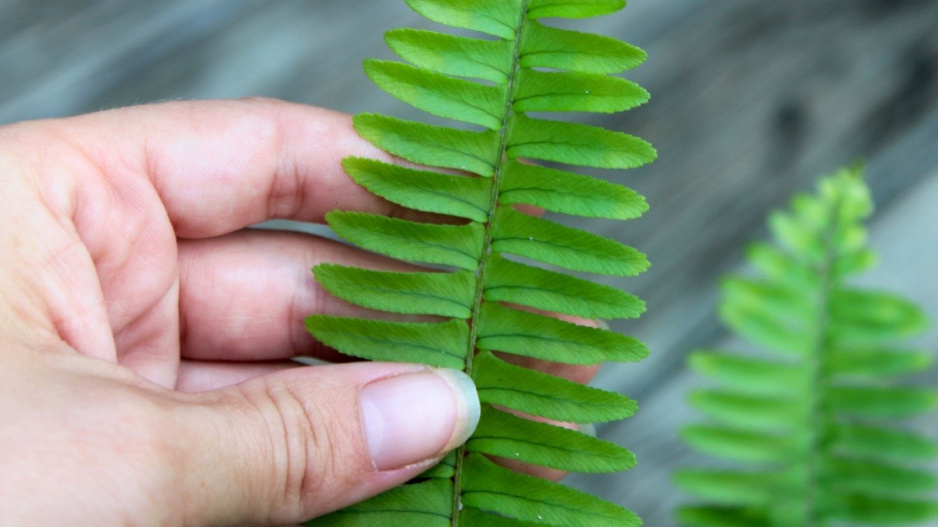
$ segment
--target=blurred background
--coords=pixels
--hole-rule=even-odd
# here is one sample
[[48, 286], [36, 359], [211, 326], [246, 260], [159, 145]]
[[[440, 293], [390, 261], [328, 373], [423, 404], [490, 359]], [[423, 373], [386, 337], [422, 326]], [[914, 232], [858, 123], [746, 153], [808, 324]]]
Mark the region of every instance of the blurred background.
[[[595, 384], [636, 397], [642, 409], [634, 418], [598, 428], [599, 435], [635, 450], [640, 464], [629, 472], [607, 476], [571, 476], [567, 482], [635, 510], [653, 527], [674, 525], [670, 510], [684, 498], [670, 485], [670, 470], [702, 460], [677, 441], [678, 427], [695, 417], [683, 401], [687, 389], [697, 382], [684, 368], [684, 356], [697, 347], [740, 346], [725, 334], [714, 313], [719, 275], [740, 269], [744, 243], [765, 235], [764, 215], [787, 201], [793, 191], [812, 189], [817, 176], [862, 158], [879, 209], [871, 224], [871, 243], [882, 254], [880, 267], [860, 282], [908, 295], [938, 317], [938, 0], [632, 0], [625, 11], [609, 17], [564, 23], [568, 27], [611, 35], [643, 47], [651, 57], [646, 64], [626, 75], [652, 92], [652, 102], [629, 113], [583, 119], [648, 139], [659, 149], [659, 161], [634, 171], [593, 173], [629, 185], [647, 197], [652, 209], [644, 218], [626, 223], [596, 222], [586, 227], [633, 245], [649, 255], [653, 268], [642, 277], [607, 281], [644, 297], [649, 310], [640, 320], [612, 325], [649, 343], [653, 355], [642, 363], [605, 367]], [[359, 67], [365, 57], [390, 58], [380, 35], [395, 26], [434, 27], [397, 0], [318, 0], [266, 2], [246, 0], [0, 0], [0, 124], [30, 119], [61, 116], [156, 101], [265, 95], [354, 113], [368, 110], [414, 118], [419, 114], [370, 85]], [[915, 344], [938, 351], [938, 332], [932, 331]], [[915, 425], [938, 437], [938, 416]], [[938, 386], [935, 369], [912, 381]]]

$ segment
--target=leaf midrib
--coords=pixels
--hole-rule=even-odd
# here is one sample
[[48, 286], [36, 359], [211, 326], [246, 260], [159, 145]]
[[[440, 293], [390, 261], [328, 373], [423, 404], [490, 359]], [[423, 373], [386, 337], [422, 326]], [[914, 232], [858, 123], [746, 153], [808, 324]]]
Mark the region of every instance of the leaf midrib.
[[[514, 30], [515, 40], [512, 53], [512, 62], [507, 81], [504, 116], [499, 131], [499, 144], [496, 161], [493, 167], [491, 192], [481, 255], [477, 272], [477, 284], [471, 317], [468, 321], [469, 327], [469, 337], [464, 372], [471, 377], [478, 336], [477, 323], [479, 319], [484, 298], [487, 265], [494, 238], [493, 224], [498, 204], [500, 180], [504, 169], [508, 147], [508, 129], [514, 114], [513, 109], [517, 78], [521, 67], [521, 47], [524, 27], [526, 23], [529, 0], [521, 0], [520, 15], [517, 26]], [[451, 527], [459, 527], [459, 520], [462, 507], [463, 483], [462, 479], [463, 465], [468, 453], [465, 444], [457, 450], [454, 479]]]
[[825, 365], [830, 346], [828, 327], [831, 317], [831, 296], [837, 285], [833, 272], [836, 262], [834, 236], [839, 225], [839, 211], [842, 205], [843, 198], [839, 193], [830, 208], [830, 220], [821, 235], [821, 240], [825, 248], [824, 257], [817, 272], [820, 276], [819, 316], [817, 322], [817, 338], [807, 356], [810, 379], [810, 384], [813, 388], [809, 404], [808, 423], [809, 440], [806, 455], [806, 487], [805, 527], [822, 527], [827, 524], [820, 515], [820, 467], [824, 453], [822, 433], [826, 419], [826, 405], [823, 397], [829, 380]]

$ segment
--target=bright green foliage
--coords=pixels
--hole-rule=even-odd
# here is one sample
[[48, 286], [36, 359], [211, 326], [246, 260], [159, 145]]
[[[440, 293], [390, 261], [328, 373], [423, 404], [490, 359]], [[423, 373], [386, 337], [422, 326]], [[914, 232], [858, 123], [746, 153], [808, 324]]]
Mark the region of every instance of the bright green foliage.
[[938, 442], [889, 424], [886, 420], [921, 415], [938, 409], [938, 392], [926, 388], [896, 386], [894, 378], [924, 370], [931, 364], [932, 354], [900, 348], [900, 341], [926, 330], [929, 321], [918, 307], [896, 295], [850, 287], [846, 278], [869, 268], [876, 258], [865, 245], [866, 232], [861, 222], [872, 212], [872, 201], [858, 169], [846, 169], [820, 182], [817, 194], [796, 196], [789, 211], [772, 214], [769, 224], [777, 244], [757, 244], [750, 252], [750, 260], [761, 274], [756, 278], [732, 277], [723, 282], [722, 318], [735, 332], [776, 353], [774, 358], [700, 350], [690, 357], [691, 368], [714, 381], [716, 386], [691, 393], [690, 404], [709, 417], [709, 422], [685, 427], [682, 437], [700, 451], [736, 462], [736, 468], [684, 470], [677, 475], [677, 484], [706, 503], [678, 510], [681, 523], [691, 527], [832, 527], [844, 525], [905, 525], [938, 519], [938, 476], [922, 469], [922, 463], [938, 458]]
[[639, 65], [646, 57], [640, 49], [612, 38], [550, 27], [539, 18], [582, 18], [613, 13], [626, 5], [623, 0], [409, 0], [408, 6], [432, 21], [481, 33], [481, 38], [402, 28], [385, 34], [387, 43], [405, 62], [366, 60], [365, 73], [385, 92], [438, 118], [461, 122], [456, 128], [371, 114], [358, 115], [353, 122], [359, 134], [384, 150], [422, 167], [410, 168], [354, 157], [343, 162], [348, 175], [369, 191], [400, 206], [429, 214], [418, 222], [347, 211], [330, 213], [326, 219], [337, 235], [365, 249], [402, 260], [435, 266], [434, 271], [401, 273], [323, 264], [313, 269], [317, 279], [331, 294], [363, 307], [398, 314], [390, 321], [312, 315], [306, 325], [318, 340], [346, 354], [371, 360], [412, 361], [464, 370], [474, 378], [484, 408], [478, 430], [468, 443], [415, 481], [366, 502], [314, 521], [311, 525], [496, 527], [555, 526], [636, 526], [641, 521], [626, 509], [554, 483], [517, 474], [490, 461], [489, 455], [569, 471], [602, 472], [625, 470], [636, 462], [629, 450], [570, 429], [517, 417], [518, 412], [550, 420], [579, 423], [603, 422], [628, 417], [637, 407], [629, 398], [514, 365], [506, 354], [572, 364], [641, 360], [648, 351], [633, 338], [559, 319], [545, 313], [587, 318], [637, 318], [645, 304], [634, 296], [571, 274], [567, 271], [632, 277], [649, 267], [645, 255], [619, 242], [519, 212], [518, 204], [581, 217], [625, 220], [640, 217], [648, 208], [643, 197], [622, 185], [576, 173], [569, 167], [544, 168], [533, 163], [539, 160], [581, 167], [624, 169], [651, 162], [657, 154], [647, 142], [627, 134], [545, 117], [544, 112], [620, 112], [646, 102], [649, 94], [634, 83], [614, 75]]

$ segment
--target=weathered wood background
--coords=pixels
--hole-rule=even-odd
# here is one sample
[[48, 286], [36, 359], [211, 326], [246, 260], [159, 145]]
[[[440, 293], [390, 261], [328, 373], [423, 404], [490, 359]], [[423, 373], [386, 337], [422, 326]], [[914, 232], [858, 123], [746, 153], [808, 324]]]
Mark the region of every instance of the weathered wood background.
[[[694, 417], [682, 399], [695, 380], [684, 368], [684, 355], [696, 347], [735, 345], [713, 316], [718, 275], [739, 268], [744, 242], [764, 235], [764, 213], [784, 203], [792, 191], [810, 189], [817, 175], [858, 159], [865, 159], [879, 209], [871, 225], [873, 246], [882, 253], [882, 265], [863, 282], [900, 292], [917, 300], [938, 318], [938, 0], [719, 0], [633, 0], [625, 13], [572, 25], [625, 39], [647, 49], [651, 59], [629, 75], [652, 92], [652, 102], [637, 110], [592, 122], [645, 137], [658, 147], [660, 158], [654, 165], [614, 175], [647, 196], [653, 208], [643, 219], [625, 224], [600, 223], [590, 227], [648, 252], [654, 268], [642, 277], [613, 282], [646, 298], [650, 311], [638, 321], [616, 326], [648, 342], [654, 355], [642, 363], [605, 368], [596, 383], [636, 397], [643, 408], [633, 419], [599, 428], [600, 435], [631, 447], [641, 464], [627, 473], [601, 477], [572, 476], [569, 482], [637, 511], [651, 527], [674, 525], [670, 509], [683, 498], [670, 484], [670, 470], [699, 459], [676, 440], [678, 427]], [[366, 57], [389, 57], [380, 36], [384, 30], [402, 26], [430, 27], [398, 0], [319, 0], [268, 2], [241, 0], [163, 0], [144, 2], [112, 0], [0, 0], [0, 123], [83, 112], [159, 100], [267, 95], [351, 112], [376, 111], [406, 116], [414, 113], [370, 85], [358, 66]], [[938, 331], [918, 341], [927, 349], [938, 350]], [[938, 418], [917, 424], [938, 437]], [[935, 371], [915, 380], [938, 386]]]

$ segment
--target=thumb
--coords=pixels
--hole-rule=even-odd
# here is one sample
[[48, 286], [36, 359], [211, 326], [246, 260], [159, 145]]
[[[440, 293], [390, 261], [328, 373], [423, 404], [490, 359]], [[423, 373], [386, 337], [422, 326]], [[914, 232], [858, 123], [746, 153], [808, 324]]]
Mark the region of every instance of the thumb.
[[432, 369], [416, 365], [381, 363], [357, 363], [297, 368], [256, 378], [218, 391], [194, 395], [195, 401], [180, 411], [181, 427], [190, 433], [184, 489], [187, 525], [243, 524], [277, 524], [301, 522], [360, 501], [413, 478], [470, 437], [479, 419], [479, 402], [472, 380], [460, 371]]

